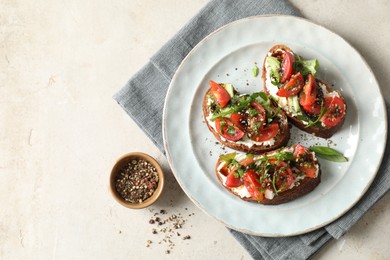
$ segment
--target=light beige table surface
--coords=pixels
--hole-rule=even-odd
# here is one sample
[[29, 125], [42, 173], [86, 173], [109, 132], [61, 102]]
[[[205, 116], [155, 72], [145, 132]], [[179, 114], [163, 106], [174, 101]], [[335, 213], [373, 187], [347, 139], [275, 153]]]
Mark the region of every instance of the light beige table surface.
[[[0, 259], [251, 259], [246, 252], [221, 224], [197, 208], [186, 196], [168, 170], [167, 161], [147, 137], [114, 101], [111, 96], [183, 25], [205, 4], [206, 0], [181, 1], [177, 0], [145, 1], [136, 0], [100, 1], [34, 1], [0, 0], [0, 237]], [[374, 71], [386, 99], [390, 100], [390, 71], [388, 62], [390, 55], [390, 2], [385, 0], [371, 1], [316, 1], [294, 0], [293, 4], [301, 10], [304, 16], [336, 32], [352, 44], [365, 58]], [[108, 189], [109, 172], [116, 158], [130, 151], [143, 151], [157, 158], [167, 171], [167, 185], [161, 200], [149, 209], [135, 211], [124, 208], [113, 200]], [[317, 255], [315, 259], [390, 259], [388, 240], [390, 236], [390, 195], [388, 194], [342, 238], [329, 244]], [[172, 231], [173, 220], [159, 227], [148, 222], [156, 213], [163, 219], [175, 215], [183, 221], [182, 228]], [[152, 228], [158, 228], [158, 234], [152, 234]], [[189, 234], [191, 239], [182, 239]], [[165, 215], [159, 212], [166, 209]], [[148, 239], [152, 243], [147, 247]], [[165, 253], [171, 247], [169, 255]]]

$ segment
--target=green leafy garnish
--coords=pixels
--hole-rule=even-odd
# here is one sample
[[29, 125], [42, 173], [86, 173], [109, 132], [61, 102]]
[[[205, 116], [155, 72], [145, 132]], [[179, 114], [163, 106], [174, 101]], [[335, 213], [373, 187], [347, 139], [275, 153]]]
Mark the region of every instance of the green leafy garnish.
[[246, 95], [240, 96], [236, 99], [232, 99], [232, 103], [233, 103], [230, 107], [223, 109], [221, 109], [219, 113], [215, 113], [210, 119], [211, 121], [215, 121], [218, 117], [224, 117], [231, 114], [240, 112], [242, 110], [247, 108], [250, 104], [253, 101], [260, 96], [260, 92], [257, 92], [250, 95]]
[[347, 162], [348, 160], [343, 154], [339, 152], [334, 149], [324, 146], [310, 146], [309, 149], [314, 152], [315, 152], [316, 156], [330, 161], [339, 162]]
[[236, 178], [242, 177], [245, 173], [245, 170], [241, 168], [237, 168], [239, 169], [235, 170], [234, 175], [235, 179]]
[[235, 128], [232, 126], [228, 126], [227, 134], [230, 136], [233, 136], [236, 132]]
[[259, 72], [259, 68], [255, 65], [254, 66], [252, 69], [252, 73], [254, 77], [257, 77]]
[[222, 159], [228, 166], [234, 159], [235, 161], [236, 153], [236, 152], [231, 153], [222, 155], [220, 155], [220, 159]]
[[271, 79], [271, 83], [275, 85], [277, 85], [280, 81], [280, 73], [279, 75], [280, 67], [281, 66], [279, 60], [275, 57], [270, 56], [266, 58], [266, 63], [267, 69], [269, 72], [270, 77]]
[[314, 120], [310, 120], [308, 121], [308, 125], [305, 127], [307, 128], [317, 124], [323, 116], [327, 111], [323, 105], [321, 105], [321, 108], [319, 116]]
[[316, 74], [317, 70], [319, 66], [318, 60], [317, 59], [311, 60], [300, 60], [299, 58], [294, 62], [293, 67], [294, 65], [294, 70], [298, 71], [304, 76], [308, 75], [306, 74], [312, 74], [314, 77]]

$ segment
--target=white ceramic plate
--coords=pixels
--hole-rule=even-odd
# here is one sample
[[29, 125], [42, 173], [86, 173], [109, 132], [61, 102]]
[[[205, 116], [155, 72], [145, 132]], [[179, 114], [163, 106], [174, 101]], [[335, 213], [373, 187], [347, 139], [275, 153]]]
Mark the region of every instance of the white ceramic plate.
[[[374, 178], [381, 162], [386, 141], [387, 126], [384, 102], [377, 82], [371, 70], [358, 52], [339, 36], [320, 26], [301, 18], [286, 16], [259, 16], [236, 21], [221, 28], [208, 36], [195, 47], [180, 65], [170, 85], [165, 103], [163, 125], [165, 147], [170, 165], [176, 178], [183, 189], [196, 205], [229, 227], [246, 233], [265, 236], [288, 236], [304, 233], [321, 227], [341, 216], [357, 202], [367, 190]], [[223, 188], [215, 174], [215, 164], [220, 154], [230, 150], [221, 147], [207, 127], [202, 117], [202, 102], [203, 96], [209, 87], [208, 83], [210, 79], [220, 82], [232, 83], [242, 93], [250, 93], [264, 89], [260, 74], [257, 78], [252, 75], [252, 68], [256, 63], [261, 70], [264, 57], [270, 48], [276, 44], [284, 44], [291, 47], [293, 51], [308, 59], [318, 58], [320, 65], [318, 76], [343, 92], [348, 106], [348, 114], [342, 129], [329, 140], [314, 137], [304, 133], [296, 128], [292, 129], [290, 144], [299, 142], [305, 145], [327, 145], [340, 151], [349, 158], [349, 163], [336, 163], [320, 160], [322, 171], [322, 182], [313, 192], [292, 202], [276, 206], [266, 206], [246, 202], [233, 195]]]

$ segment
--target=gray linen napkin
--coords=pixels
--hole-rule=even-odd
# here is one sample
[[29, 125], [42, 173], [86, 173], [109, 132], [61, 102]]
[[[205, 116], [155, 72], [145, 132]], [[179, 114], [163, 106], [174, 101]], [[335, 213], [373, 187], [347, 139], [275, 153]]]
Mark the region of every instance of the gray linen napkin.
[[[164, 151], [162, 132], [162, 114], [165, 96], [171, 79], [180, 63], [196, 44], [210, 33], [222, 26], [235, 20], [255, 15], [270, 14], [301, 15], [288, 1], [262, 0], [212, 0], [151, 58], [149, 62], [129, 80], [127, 84], [115, 94], [114, 98], [128, 114], [149, 137], [163, 153]], [[232, 234], [247, 250], [254, 259], [306, 259], [310, 257], [329, 241], [333, 238], [339, 238], [363, 216], [365, 212], [390, 189], [390, 177], [389, 156], [390, 150], [388, 141], [383, 163], [374, 182], [364, 198], [342, 217], [327, 226], [303, 235], [290, 237], [268, 238], [244, 234], [230, 229]]]

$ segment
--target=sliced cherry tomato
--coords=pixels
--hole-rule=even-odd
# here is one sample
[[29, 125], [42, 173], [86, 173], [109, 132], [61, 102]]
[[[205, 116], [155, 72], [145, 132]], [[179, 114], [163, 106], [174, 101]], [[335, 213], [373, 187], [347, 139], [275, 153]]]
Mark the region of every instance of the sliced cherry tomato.
[[265, 193], [261, 192], [261, 185], [258, 180], [259, 178], [257, 174], [252, 170], [248, 170], [244, 175], [243, 178], [243, 182], [246, 188], [251, 195], [252, 198], [258, 201], [261, 201], [265, 199], [264, 194]]
[[289, 167], [287, 163], [283, 161], [279, 161], [276, 166], [275, 173], [273, 174], [277, 174], [276, 178], [275, 183], [276, 188], [280, 191], [284, 191], [288, 189], [292, 185], [294, 181], [294, 177], [292, 169]]
[[293, 172], [291, 168], [285, 168], [284, 170], [280, 171], [279, 170], [279, 175], [276, 181], [276, 185], [279, 190], [280, 188], [280, 191], [284, 191], [290, 188], [294, 181], [294, 177]]
[[332, 127], [338, 124], [343, 117], [345, 113], [345, 105], [342, 99], [336, 96], [332, 97], [326, 97], [324, 102], [324, 106], [326, 110], [325, 114], [324, 115], [320, 120], [326, 127]]
[[294, 149], [293, 153], [294, 157], [299, 159], [300, 158], [306, 153], [306, 148], [300, 144], [297, 144]]
[[238, 187], [242, 185], [243, 183], [243, 182], [239, 176], [235, 177], [235, 169], [237, 169], [235, 166], [229, 173], [227, 176], [225, 183], [226, 186], [231, 187]]
[[225, 88], [219, 84], [211, 80], [210, 81], [210, 85], [212, 93], [220, 107], [223, 108], [229, 103], [231, 97]]
[[312, 74], [308, 74], [308, 80], [305, 85], [304, 84], [303, 90], [300, 94], [299, 99], [301, 106], [306, 107], [313, 105], [315, 102], [317, 93], [316, 92], [316, 82], [314, 77]]
[[257, 114], [252, 116], [250, 116], [248, 117], [249, 121], [249, 126], [247, 127], [247, 131], [250, 132], [254, 132], [256, 133], [262, 130], [263, 128], [267, 118], [266, 111], [263, 107], [262, 105], [261, 105], [257, 102], [252, 102], [251, 105], [251, 107], [257, 111]]
[[253, 157], [249, 157], [239, 162], [240, 165], [247, 166], [252, 163], [254, 162], [254, 158]]
[[255, 102], [251, 102], [251, 107], [252, 107], [257, 110], [260, 114], [265, 114], [266, 112], [263, 106], [259, 103], [254, 101]]
[[274, 122], [266, 126], [257, 134], [252, 134], [251, 139], [257, 142], [263, 142], [268, 140], [274, 137], [278, 134], [279, 130], [279, 124], [276, 122]]
[[244, 131], [243, 131], [232, 123], [228, 118], [225, 118], [221, 117], [216, 119], [215, 123], [217, 132], [220, 135], [226, 139], [232, 141], [237, 141], [241, 139], [244, 135]]
[[316, 102], [311, 105], [307, 106], [303, 106], [303, 109], [307, 112], [311, 114], [317, 115], [321, 113], [321, 106]]
[[302, 76], [300, 72], [297, 72], [299, 73], [293, 75], [288, 82], [284, 85], [278, 90], [277, 95], [283, 97], [288, 97], [297, 95], [302, 89], [305, 83], [304, 81], [304, 77]]
[[281, 83], [285, 83], [288, 79], [289, 80], [292, 74], [293, 69], [292, 65], [293, 65], [294, 58], [292, 54], [290, 52], [286, 51], [284, 53], [282, 64], [282, 70]]
[[244, 130], [245, 128], [244, 124], [242, 123], [245, 119], [244, 115], [236, 113], [232, 113], [234, 114], [231, 114], [230, 119], [234, 125], [238, 126], [241, 130]]
[[312, 178], [316, 178], [317, 176], [316, 172], [317, 170], [314, 164], [309, 162], [304, 162], [303, 165], [298, 167], [298, 168], [300, 171], [305, 173], [306, 177]]

